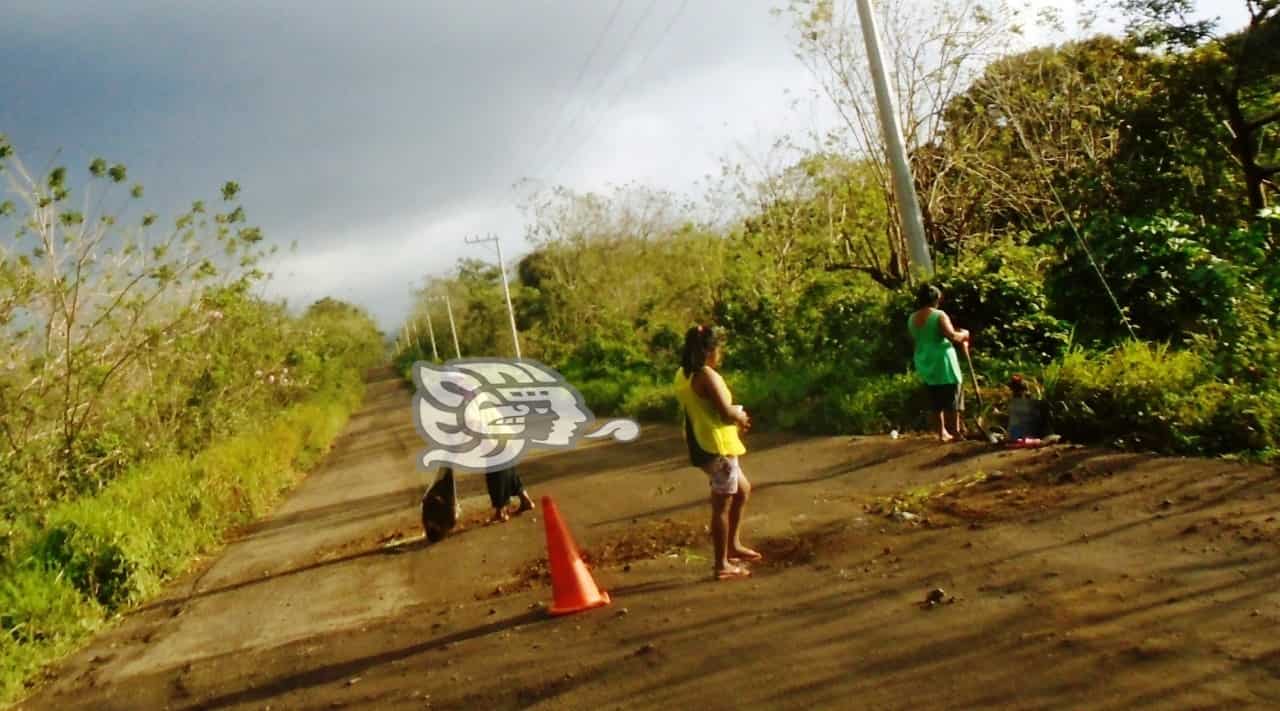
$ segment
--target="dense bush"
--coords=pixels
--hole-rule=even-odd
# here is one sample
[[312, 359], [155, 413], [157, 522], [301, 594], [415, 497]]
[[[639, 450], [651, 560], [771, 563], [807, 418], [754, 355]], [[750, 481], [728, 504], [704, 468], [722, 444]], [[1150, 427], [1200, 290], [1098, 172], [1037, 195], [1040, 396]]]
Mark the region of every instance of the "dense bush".
[[1197, 334], [1232, 343], [1251, 327], [1250, 320], [1259, 318], [1266, 305], [1260, 286], [1248, 279], [1248, 270], [1209, 249], [1210, 237], [1183, 218], [1103, 216], [1086, 223], [1082, 228], [1089, 252], [1065, 234], [1054, 238], [1065, 246], [1065, 259], [1050, 270], [1047, 286], [1057, 315], [1076, 324], [1078, 337], [1085, 342], [1113, 343], [1129, 336], [1117, 309], [1105, 298], [1099, 298], [1103, 285], [1093, 264], [1101, 271], [1138, 337], [1185, 344], [1191, 335]]
[[[61, 166], [38, 178], [32, 177], [0, 135], [0, 172], [5, 174], [8, 199], [0, 201], [0, 229], [8, 232], [0, 246], [0, 625], [0, 701], [11, 698], [31, 670], [66, 650], [110, 613], [142, 600], [220, 539], [227, 527], [257, 518], [324, 451], [360, 398], [361, 372], [382, 357], [381, 338], [371, 318], [358, 308], [326, 298], [297, 315], [254, 294], [266, 275], [256, 267], [272, 250], [262, 249], [262, 231], [246, 225], [235, 182], [223, 185], [221, 212], [197, 202], [165, 229], [150, 212], [130, 226], [109, 214], [84, 214], [72, 207], [73, 177]], [[88, 167], [86, 194], [126, 182], [126, 167], [95, 159]], [[136, 184], [128, 192], [136, 201], [144, 192]], [[83, 199], [84, 206], [108, 201]]]
[[730, 341], [728, 345], [737, 357], [756, 368], [769, 369], [780, 367], [795, 357], [796, 349], [791, 337], [791, 326], [790, 309], [773, 297], [763, 296], [754, 299], [727, 285], [725, 291], [718, 297], [713, 314], [714, 323], [725, 331]]
[[[1002, 360], [1031, 363], [1047, 363], [1063, 351], [1070, 337], [1070, 325], [1049, 314], [1049, 299], [1045, 293], [1042, 276], [1026, 263], [1038, 255], [1017, 253], [1025, 250], [993, 249], [961, 263], [959, 267], [941, 273], [931, 281], [945, 293], [944, 307], [958, 326], [968, 329], [973, 336], [973, 347]], [[899, 300], [892, 311], [896, 315], [911, 311], [910, 305]]]
[[1077, 441], [1101, 441], [1123, 446], [1170, 452], [1205, 454], [1242, 451], [1267, 452], [1274, 449], [1280, 436], [1280, 420], [1276, 419], [1280, 392], [1273, 389], [1254, 389], [1216, 379], [1212, 358], [1197, 352], [1132, 341], [1107, 352], [1097, 353], [1076, 349], [1045, 370], [1046, 395], [1056, 430]]
[[[860, 375], [845, 368], [819, 365], [798, 365], [780, 371], [730, 370], [725, 375], [736, 401], [751, 411], [755, 427], [764, 430], [790, 430], [814, 434], [871, 434], [923, 426], [926, 402], [924, 390], [912, 375]], [[680, 423], [681, 414], [670, 379], [655, 381], [636, 378], [584, 381], [576, 383], [594, 414], [631, 417], [650, 422]]]
[[630, 388], [617, 413], [643, 421], [676, 423], [680, 422], [679, 406], [670, 382], [638, 383]]
[[24, 676], [100, 625], [110, 613], [149, 598], [168, 579], [181, 572], [195, 555], [213, 548], [227, 529], [260, 518], [322, 453], [344, 425], [349, 412], [360, 402], [362, 389], [357, 373], [350, 372], [307, 402], [293, 406], [276, 419], [213, 446], [193, 458], [167, 456], [132, 469], [96, 494], [60, 504], [46, 512], [41, 525], [24, 527], [9, 541], [13, 554], [0, 565], [0, 620], [9, 634], [0, 637], [0, 699], [16, 693]]
[[647, 379], [628, 376], [624, 377], [583, 379], [566, 376], [583, 397], [592, 413], [598, 416], [614, 416], [624, 413], [623, 405], [632, 389], [648, 383]]
[[90, 598], [85, 597], [67, 580], [38, 565], [9, 566], [3, 573], [3, 583], [0, 587], [0, 623], [7, 634], [0, 634], [0, 703], [11, 700], [23, 690], [26, 678], [42, 665], [67, 653], [103, 624], [104, 616], [100, 607]]

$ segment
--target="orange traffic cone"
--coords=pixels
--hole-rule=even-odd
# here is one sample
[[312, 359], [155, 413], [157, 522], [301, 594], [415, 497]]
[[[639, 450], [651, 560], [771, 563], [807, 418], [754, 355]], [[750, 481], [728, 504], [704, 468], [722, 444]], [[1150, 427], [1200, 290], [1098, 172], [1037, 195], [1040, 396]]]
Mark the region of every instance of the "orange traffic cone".
[[607, 592], [599, 590], [580, 555], [567, 527], [561, 519], [554, 502], [549, 496], [543, 496], [542, 500], [549, 564], [551, 574], [554, 601], [549, 611], [553, 615], [562, 615], [582, 611], [610, 604], [610, 598]]

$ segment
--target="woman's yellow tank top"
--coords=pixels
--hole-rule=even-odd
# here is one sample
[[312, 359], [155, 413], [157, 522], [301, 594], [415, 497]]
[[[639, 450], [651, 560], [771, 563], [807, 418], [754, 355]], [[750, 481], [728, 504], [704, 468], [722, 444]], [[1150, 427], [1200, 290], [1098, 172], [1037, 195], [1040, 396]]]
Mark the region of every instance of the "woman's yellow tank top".
[[724, 456], [738, 456], [746, 453], [746, 448], [739, 437], [737, 423], [725, 423], [710, 402], [700, 397], [692, 388], [692, 378], [684, 375], [683, 369], [677, 369], [674, 381], [676, 396], [686, 415], [690, 419], [697, 444], [707, 452]]

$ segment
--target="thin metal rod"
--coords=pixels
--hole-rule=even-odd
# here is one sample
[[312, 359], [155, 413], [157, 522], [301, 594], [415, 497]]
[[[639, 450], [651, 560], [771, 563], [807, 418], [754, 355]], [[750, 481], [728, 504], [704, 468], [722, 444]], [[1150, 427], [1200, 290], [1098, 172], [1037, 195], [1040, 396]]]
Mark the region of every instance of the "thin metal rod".
[[437, 362], [439, 361], [439, 357], [437, 349], [437, 345], [434, 336], [434, 331], [431, 318], [429, 302], [426, 313], [426, 320], [428, 332], [432, 350], [433, 360]]
[[509, 286], [502, 254], [500, 239], [495, 235], [491, 234], [486, 237], [468, 237], [463, 239], [469, 244], [476, 244], [488, 242], [492, 242], [496, 245], [497, 253], [505, 300], [507, 307], [515, 354], [516, 359], [522, 359], [513, 306], [510, 295]]
[[497, 246], [498, 259], [508, 313], [515, 352], [517, 360], [521, 359], [521, 353], [513, 307], [509, 291], [508, 281], [505, 269], [505, 265], [503, 259], [500, 240], [494, 235], [493, 240]]
[[461, 359], [460, 347], [453, 315], [452, 312], [451, 303], [449, 295], [446, 293], [444, 297], [446, 304], [449, 322], [453, 340], [455, 347], [455, 353], [457, 358]]

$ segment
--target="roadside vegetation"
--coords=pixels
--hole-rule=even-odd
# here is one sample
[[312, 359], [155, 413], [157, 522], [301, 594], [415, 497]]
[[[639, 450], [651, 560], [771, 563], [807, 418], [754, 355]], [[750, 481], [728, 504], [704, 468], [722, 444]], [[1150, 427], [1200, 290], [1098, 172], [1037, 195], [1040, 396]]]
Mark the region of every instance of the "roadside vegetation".
[[[1009, 394], [1003, 384], [1020, 372], [1048, 402], [1056, 431], [1077, 441], [1200, 455], [1235, 454], [1268, 459], [1280, 445], [1280, 210], [1274, 205], [1280, 154], [1280, 7], [1274, 1], [1246, 0], [1250, 23], [1233, 31], [1180, 19], [1191, 4], [1174, 0], [1125, 0], [1126, 33], [1027, 49], [1017, 45], [1019, 20], [1007, 5], [938, 0], [912, 4], [881, 3], [880, 28], [896, 78], [900, 112], [946, 311], [974, 335], [974, 358], [992, 422], [1000, 418]], [[533, 191], [527, 206], [531, 251], [515, 265], [512, 291], [524, 354], [557, 368], [582, 390], [595, 413], [671, 420], [677, 412], [669, 387], [685, 329], [696, 322], [714, 322], [728, 329], [730, 383], [759, 426], [829, 434], [878, 433], [924, 426], [924, 404], [912, 374], [905, 324], [914, 287], [882, 148], [856, 14], [847, 1], [795, 0], [784, 10], [794, 23], [796, 48], [847, 123], [829, 134], [784, 142], [769, 156], [726, 166], [705, 200], [694, 205], [655, 188], [633, 185], [585, 195], [560, 187]], [[452, 274], [428, 282], [395, 358], [400, 369], [431, 356], [425, 320], [432, 318], [443, 359], [447, 321], [436, 295], [450, 294], [464, 355], [511, 354], [499, 271], [481, 260], [462, 260]]]
[[79, 171], [57, 166], [45, 175], [31, 174], [8, 142], [0, 135], [0, 228], [5, 232], [0, 247], [0, 627], [0, 703], [16, 699], [43, 664], [64, 654], [119, 613], [147, 599], [200, 555], [215, 548], [230, 529], [258, 518], [324, 453], [362, 396], [361, 370], [381, 360], [384, 349], [372, 320], [358, 308], [326, 298], [297, 314], [258, 295], [256, 289], [268, 276], [258, 266], [266, 255], [261, 230], [247, 224], [235, 183], [226, 183], [217, 202], [197, 202], [170, 222], [142, 209], [143, 187], [129, 182], [126, 166], [97, 159]]

